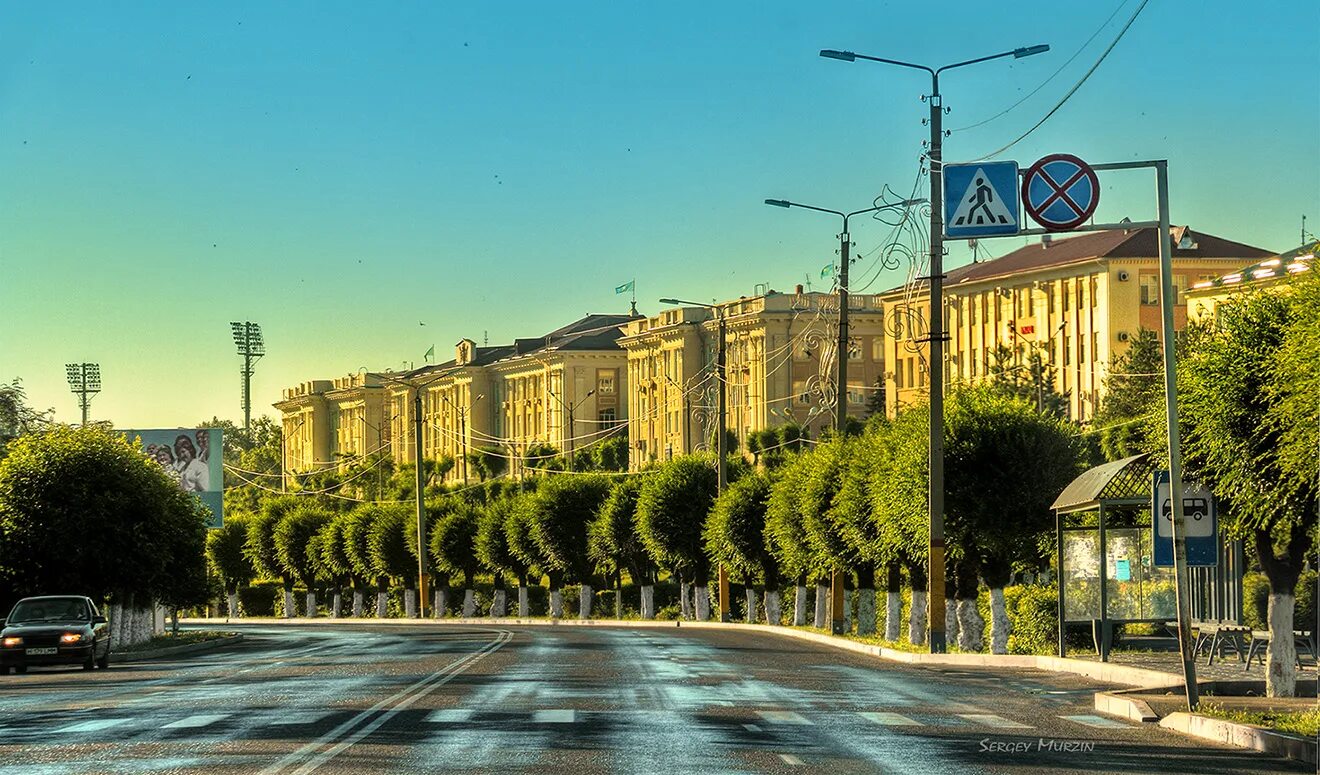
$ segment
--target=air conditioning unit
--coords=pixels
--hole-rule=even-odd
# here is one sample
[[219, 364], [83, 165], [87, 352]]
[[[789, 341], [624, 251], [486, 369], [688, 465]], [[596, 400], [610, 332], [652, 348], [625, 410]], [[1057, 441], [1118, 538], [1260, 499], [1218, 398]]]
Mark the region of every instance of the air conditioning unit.
[[1120, 342], [1128, 342], [1130, 338], [1129, 334], [1126, 332], [1117, 332], [1117, 340]]
[[1125, 270], [1120, 270], [1117, 274], [1117, 279], [1121, 282], [1127, 282], [1130, 278], [1130, 273]]

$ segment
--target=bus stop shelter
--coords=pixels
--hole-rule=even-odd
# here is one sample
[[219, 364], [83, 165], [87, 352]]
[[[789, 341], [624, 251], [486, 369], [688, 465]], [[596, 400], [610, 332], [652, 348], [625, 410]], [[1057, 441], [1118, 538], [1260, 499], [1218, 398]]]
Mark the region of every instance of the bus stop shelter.
[[[1096, 466], [1080, 475], [1064, 489], [1052, 506], [1056, 514], [1056, 554], [1058, 586], [1058, 655], [1067, 656], [1066, 632], [1070, 626], [1089, 628], [1098, 655], [1107, 662], [1116, 625], [1142, 623], [1161, 625], [1176, 619], [1176, 594], [1173, 567], [1155, 567], [1151, 515], [1152, 483], [1155, 465], [1147, 453]], [[1218, 565], [1189, 569], [1189, 594], [1193, 620], [1241, 622], [1243, 553], [1240, 541], [1226, 543], [1218, 536]]]

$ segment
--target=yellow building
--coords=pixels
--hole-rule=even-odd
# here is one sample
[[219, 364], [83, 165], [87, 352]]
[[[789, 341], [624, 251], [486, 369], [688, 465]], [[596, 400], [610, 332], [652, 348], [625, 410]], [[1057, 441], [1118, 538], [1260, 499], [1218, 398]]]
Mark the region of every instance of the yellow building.
[[[1007, 349], [1007, 368], [1024, 367], [1034, 350], [1054, 371], [1054, 390], [1068, 396], [1070, 417], [1086, 422], [1098, 409], [1107, 367], [1141, 328], [1161, 330], [1160, 291], [1157, 228], [1097, 232], [1064, 239], [1045, 239], [997, 258], [948, 271], [945, 286], [945, 325], [948, 337], [944, 370], [946, 384], [978, 381], [995, 365], [1000, 348]], [[928, 393], [928, 343], [919, 340], [927, 334], [927, 285], [914, 292], [899, 287], [883, 295], [888, 331], [885, 347], [887, 412], [892, 416], [899, 407], [924, 399]], [[1187, 320], [1187, 290], [1196, 283], [1216, 278], [1231, 268], [1271, 255], [1268, 251], [1181, 227], [1173, 227], [1173, 278], [1176, 294], [1175, 327], [1182, 328]]]
[[[726, 321], [726, 376], [727, 424], [744, 447], [749, 433], [793, 422], [805, 426], [813, 437], [833, 424], [838, 326], [838, 296], [825, 293], [802, 293], [800, 286], [794, 294], [770, 293], [717, 304]], [[714, 310], [703, 307], [679, 307], [628, 322], [618, 343], [626, 350], [631, 464], [635, 467], [710, 447], [719, 387], [714, 372], [718, 341], [718, 325]], [[864, 417], [868, 398], [883, 373], [883, 321], [878, 296], [856, 294], [850, 298], [850, 329], [852, 334], [846, 399], [850, 415]]]
[[1320, 254], [1320, 241], [1314, 241], [1295, 249], [1234, 271], [1212, 280], [1203, 280], [1194, 284], [1187, 294], [1191, 318], [1196, 321], [1213, 318], [1219, 305], [1233, 297], [1246, 291], [1272, 286], [1288, 277], [1314, 270], [1317, 258]]
[[282, 470], [286, 473], [303, 473], [331, 465], [334, 461], [331, 452], [331, 438], [328, 409], [325, 393], [334, 386], [330, 380], [311, 380], [284, 390], [282, 400], [273, 405], [281, 412], [283, 441], [282, 448]]
[[284, 471], [291, 473], [304, 473], [334, 466], [343, 467], [373, 455], [386, 454], [390, 445], [390, 427], [384, 422], [385, 392], [382, 374], [358, 373], [330, 380], [319, 380], [302, 383], [283, 392], [283, 400], [273, 405], [281, 412], [284, 437]]

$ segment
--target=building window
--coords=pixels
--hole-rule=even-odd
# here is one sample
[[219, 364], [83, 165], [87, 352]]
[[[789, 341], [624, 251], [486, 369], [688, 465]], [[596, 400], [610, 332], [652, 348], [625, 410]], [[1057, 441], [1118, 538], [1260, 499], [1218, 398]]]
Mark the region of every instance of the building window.
[[1159, 299], [1160, 289], [1158, 276], [1151, 274], [1143, 274], [1140, 278], [1140, 286], [1141, 304], [1146, 305], [1155, 305], [1159, 304]]
[[872, 338], [872, 359], [874, 362], [881, 363], [884, 361], [884, 337], [881, 336], [877, 336]]
[[968, 317], [969, 325], [973, 326], [977, 325], [977, 309], [978, 299], [974, 297], [968, 300]]
[[1188, 277], [1185, 275], [1173, 275], [1174, 295], [1174, 304], [1186, 304], [1186, 299], [1185, 295], [1188, 287]]
[[1079, 338], [1078, 345], [1078, 362], [1080, 364], [1086, 361], [1086, 339], [1084, 334]]
[[862, 360], [863, 349], [861, 337], [851, 337], [848, 343], [849, 351], [848, 356], [850, 361], [858, 361]]
[[1093, 332], [1091, 336], [1091, 350], [1093, 358], [1098, 361], [1099, 359], [1098, 332]]
[[611, 427], [617, 422], [616, 415], [616, 410], [613, 408], [608, 408], [600, 410], [598, 418], [606, 427]]
[[1070, 310], [1070, 283], [1066, 280], [1061, 284], [1060, 293], [1062, 304], [1062, 311], [1065, 313]]
[[906, 358], [906, 365], [907, 371], [906, 380], [909, 387], [916, 387], [915, 370], [915, 358]]
[[848, 384], [847, 399], [847, 404], [854, 406], [859, 406], [865, 404], [865, 391], [863, 385], [859, 382], [851, 382]]
[[894, 373], [895, 385], [897, 389], [904, 389], [904, 364], [901, 360], [896, 366], [897, 366]]
[[800, 404], [805, 405], [810, 403], [810, 397], [808, 393], [806, 380], [793, 380], [793, 402]]
[[1063, 365], [1071, 365], [1071, 338], [1066, 335], [1062, 337], [1063, 349]]
[[1029, 318], [1035, 316], [1034, 288], [1029, 288], [1025, 290], [1026, 314]]
[[1091, 275], [1089, 278], [1089, 286], [1088, 284], [1090, 305], [1093, 307], [1097, 305], [1098, 285], [1098, 280], [1096, 275]]

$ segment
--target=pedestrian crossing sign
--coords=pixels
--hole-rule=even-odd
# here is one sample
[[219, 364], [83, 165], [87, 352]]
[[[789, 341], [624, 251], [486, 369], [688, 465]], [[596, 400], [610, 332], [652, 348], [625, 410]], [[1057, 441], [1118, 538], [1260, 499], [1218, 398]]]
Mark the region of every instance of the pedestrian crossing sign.
[[943, 166], [945, 236], [952, 239], [1012, 235], [1020, 232], [1019, 169], [1015, 161], [949, 164]]

